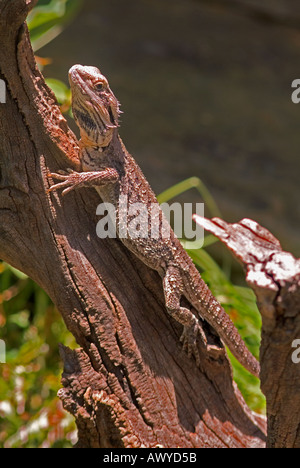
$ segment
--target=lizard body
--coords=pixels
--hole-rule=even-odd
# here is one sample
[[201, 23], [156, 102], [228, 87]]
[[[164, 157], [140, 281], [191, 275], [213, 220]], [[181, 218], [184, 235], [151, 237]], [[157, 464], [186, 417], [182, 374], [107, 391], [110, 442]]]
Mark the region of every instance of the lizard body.
[[[61, 182], [51, 186], [50, 191], [63, 188], [63, 195], [76, 187], [89, 186], [96, 188], [103, 202], [112, 204], [115, 209], [117, 230], [120, 235], [120, 209], [119, 204], [120, 196], [125, 196], [130, 207], [135, 203], [141, 203], [149, 207], [154, 204], [158, 205], [157, 199], [133, 157], [128, 153], [118, 133], [119, 104], [110, 88], [106, 79], [97, 68], [78, 65], [74, 65], [68, 73], [72, 92], [72, 105], [74, 118], [80, 130], [80, 156], [83, 172], [70, 171], [67, 175], [49, 174]], [[259, 376], [259, 364], [248, 350], [234, 325], [201, 277], [199, 272], [171, 229], [170, 236], [165, 238], [160, 235], [134, 238], [119, 236], [124, 245], [149, 267], [157, 271], [162, 279], [166, 308], [170, 315], [184, 327], [182, 340], [190, 355], [194, 354], [198, 365], [199, 358], [196, 346], [196, 340], [198, 333], [206, 344], [206, 339], [198, 318], [191, 310], [181, 305], [181, 298], [185, 297], [198, 314], [212, 326], [240, 363], [254, 375]], [[165, 221], [164, 216], [159, 208], [161, 226]]]

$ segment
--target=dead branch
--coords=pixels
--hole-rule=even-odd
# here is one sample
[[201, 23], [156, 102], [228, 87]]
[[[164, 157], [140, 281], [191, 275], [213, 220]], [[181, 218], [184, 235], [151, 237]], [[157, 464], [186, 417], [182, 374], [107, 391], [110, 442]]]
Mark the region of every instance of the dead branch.
[[300, 448], [299, 424], [300, 420], [300, 364], [293, 357], [300, 335], [300, 260], [294, 258], [292, 254], [283, 251], [279, 242], [271, 233], [252, 220], [245, 219], [236, 224], [228, 224], [215, 217], [211, 221], [198, 217], [194, 219], [203, 227], [218, 237], [233, 253], [246, 269], [246, 280], [255, 292], [262, 317], [262, 338], [260, 351], [261, 373], [261, 387], [266, 397], [267, 405], [268, 435], [267, 446], [281, 448]]

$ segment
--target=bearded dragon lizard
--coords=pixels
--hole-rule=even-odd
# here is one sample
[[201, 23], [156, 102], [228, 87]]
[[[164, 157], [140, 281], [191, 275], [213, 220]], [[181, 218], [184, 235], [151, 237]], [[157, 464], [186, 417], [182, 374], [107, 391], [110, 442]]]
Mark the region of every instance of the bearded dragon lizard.
[[[63, 189], [62, 195], [78, 187], [95, 187], [104, 202], [112, 204], [115, 208], [117, 223], [117, 230], [120, 230], [119, 201], [121, 195], [127, 197], [128, 204], [141, 203], [147, 206], [158, 203], [152, 190], [134, 159], [127, 151], [118, 133], [119, 103], [110, 88], [107, 79], [96, 67], [74, 65], [69, 72], [69, 78], [72, 94], [72, 108], [75, 121], [80, 130], [80, 159], [83, 172], [72, 171], [49, 174], [49, 177], [61, 181], [51, 186], [50, 191]], [[259, 376], [259, 364], [247, 348], [234, 325], [201, 277], [197, 269], [171, 229], [168, 239], [160, 235], [153, 237], [119, 237], [124, 245], [149, 267], [157, 271], [162, 279], [166, 308], [169, 314], [183, 326], [182, 342], [189, 356], [194, 355], [199, 366], [199, 355], [196, 345], [197, 335], [207, 344], [207, 340], [200, 324], [199, 317], [210, 324], [241, 364], [255, 376]], [[180, 304], [183, 296], [197, 312], [198, 317], [188, 308]]]

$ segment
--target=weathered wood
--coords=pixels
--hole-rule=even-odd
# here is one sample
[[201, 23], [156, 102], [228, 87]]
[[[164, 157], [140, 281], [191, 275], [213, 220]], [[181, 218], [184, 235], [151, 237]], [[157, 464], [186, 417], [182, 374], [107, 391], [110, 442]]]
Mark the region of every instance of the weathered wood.
[[60, 112], [52, 92], [48, 88], [36, 66], [24, 20], [28, 11], [35, 2], [28, 0], [0, 0], [0, 78], [4, 79], [7, 87], [7, 103], [0, 105], [0, 258], [31, 276], [49, 295], [60, 311], [68, 328], [73, 334], [80, 348], [72, 351], [61, 346], [61, 354], [64, 362], [63, 385], [60, 396], [66, 409], [75, 416], [78, 429], [78, 447], [212, 447], [263, 447], [265, 442], [264, 421], [250, 412], [232, 380], [230, 365], [222, 345], [207, 327], [208, 340], [214, 345], [214, 354], [208, 356], [200, 347], [201, 369], [181, 351], [179, 340], [182, 329], [166, 314], [160, 278], [134, 257], [115, 239], [98, 239], [96, 232], [98, 196], [95, 191], [85, 189], [69, 194], [62, 199], [56, 194], [47, 193], [48, 184], [47, 173], [68, 167], [78, 168], [78, 144]]
[[300, 260], [294, 258], [291, 253], [283, 251], [278, 240], [267, 230], [251, 220], [245, 219], [236, 224], [228, 224], [216, 217], [210, 221], [203, 218], [197, 217], [197, 223], [218, 237], [234, 254], [246, 268], [246, 280], [255, 292], [262, 317], [262, 338], [260, 350], [261, 374], [261, 387], [266, 397], [267, 406], [268, 434], [267, 446], [274, 448], [300, 448], [300, 364], [296, 359], [292, 359], [292, 355], [295, 350], [294, 340], [300, 340]]

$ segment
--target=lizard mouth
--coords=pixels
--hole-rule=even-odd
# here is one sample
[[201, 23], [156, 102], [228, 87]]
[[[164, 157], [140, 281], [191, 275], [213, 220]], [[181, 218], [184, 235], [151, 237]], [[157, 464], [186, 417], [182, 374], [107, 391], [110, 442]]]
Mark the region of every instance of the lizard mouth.
[[111, 120], [112, 126], [116, 128], [117, 126], [118, 128], [118, 124], [115, 120], [115, 118], [112, 111], [111, 106], [108, 107], [108, 112]]

